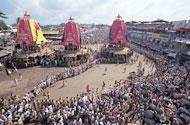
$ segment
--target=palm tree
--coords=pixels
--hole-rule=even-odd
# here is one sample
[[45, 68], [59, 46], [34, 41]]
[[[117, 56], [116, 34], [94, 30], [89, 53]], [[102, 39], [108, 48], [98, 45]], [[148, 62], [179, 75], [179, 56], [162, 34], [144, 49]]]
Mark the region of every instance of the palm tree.
[[0, 11], [0, 30], [4, 29], [8, 29], [8, 28], [3, 19], [7, 19], [7, 18], [4, 13]]
[[8, 19], [7, 18], [4, 13], [0, 11], [0, 18], [4, 19]]

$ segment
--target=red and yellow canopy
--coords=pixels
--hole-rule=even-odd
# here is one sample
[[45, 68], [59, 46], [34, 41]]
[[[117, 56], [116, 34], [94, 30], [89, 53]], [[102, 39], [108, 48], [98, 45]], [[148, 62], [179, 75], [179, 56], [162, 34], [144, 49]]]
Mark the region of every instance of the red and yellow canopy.
[[28, 13], [25, 13], [24, 16], [19, 22], [17, 30], [17, 34], [16, 43], [22, 45], [36, 45], [41, 44], [46, 42], [46, 38], [43, 35], [43, 33], [39, 25], [36, 20], [32, 19]]

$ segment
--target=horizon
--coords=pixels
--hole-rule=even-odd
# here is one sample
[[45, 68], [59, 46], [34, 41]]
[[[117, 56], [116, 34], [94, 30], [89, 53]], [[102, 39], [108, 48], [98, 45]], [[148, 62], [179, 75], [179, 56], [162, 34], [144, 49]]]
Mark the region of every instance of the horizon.
[[85, 2], [81, 0], [76, 1], [70, 0], [64, 0], [66, 1], [59, 0], [55, 2], [51, 0], [47, 2], [44, 0], [31, 0], [27, 1], [21, 0], [20, 1], [14, 0], [9, 0], [5, 1], [2, 1], [0, 7], [2, 12], [9, 18], [4, 21], [9, 24], [16, 24], [16, 17], [23, 17], [25, 11], [28, 11], [32, 18], [36, 19], [41, 25], [58, 25], [62, 23], [66, 23], [71, 15], [74, 17], [77, 23], [82, 24], [96, 24], [94, 25], [103, 24], [108, 25], [112, 24], [113, 20], [115, 20], [117, 15], [120, 14], [125, 22], [132, 21], [153, 21], [159, 19], [167, 20], [168, 21], [189, 20], [189, 16], [188, 12], [190, 12], [190, 8], [188, 6], [190, 3], [190, 1], [186, 0], [181, 1], [175, 0], [167, 0], [169, 1], [159, 0], [155, 1], [149, 0], [127, 0], [129, 1], [121, 0], [120, 1], [114, 0], [107, 0], [103, 1], [97, 0], [96, 1], [90, 0], [86, 0]]

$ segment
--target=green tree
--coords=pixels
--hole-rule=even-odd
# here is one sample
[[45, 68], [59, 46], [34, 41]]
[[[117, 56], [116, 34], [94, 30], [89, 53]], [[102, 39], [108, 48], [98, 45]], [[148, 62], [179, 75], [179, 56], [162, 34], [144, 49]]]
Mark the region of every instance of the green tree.
[[4, 13], [0, 11], [0, 18], [4, 19], [8, 19], [7, 18]]
[[4, 30], [8, 29], [7, 25], [5, 24], [4, 19], [7, 19], [6, 15], [2, 12], [0, 10], [0, 30]]

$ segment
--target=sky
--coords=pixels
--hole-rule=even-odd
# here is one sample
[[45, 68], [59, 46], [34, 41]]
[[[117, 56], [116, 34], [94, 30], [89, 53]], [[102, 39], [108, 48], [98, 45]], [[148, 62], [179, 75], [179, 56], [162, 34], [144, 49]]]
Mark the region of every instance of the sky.
[[186, 20], [190, 19], [190, 0], [0, 0], [0, 11], [4, 12], [7, 15], [8, 19], [4, 20], [9, 24], [16, 23], [16, 17], [22, 17], [25, 11], [29, 12], [32, 18], [36, 19], [39, 23], [43, 25], [50, 24], [59, 24], [63, 22], [67, 22], [70, 16], [74, 17], [76, 21], [81, 24], [111, 24], [119, 13], [125, 21], [149, 21], [158, 19], [162, 19], [170, 21], [179, 20]]

